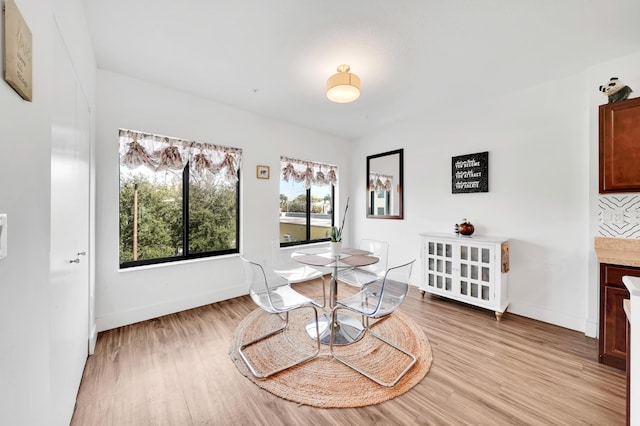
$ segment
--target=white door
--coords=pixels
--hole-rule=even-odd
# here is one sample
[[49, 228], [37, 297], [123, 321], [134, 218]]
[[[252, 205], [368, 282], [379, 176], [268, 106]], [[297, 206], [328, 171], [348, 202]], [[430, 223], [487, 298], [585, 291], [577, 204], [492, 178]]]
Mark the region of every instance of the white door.
[[50, 325], [50, 369], [51, 425], [68, 425], [71, 419], [80, 382], [88, 354], [89, 328], [89, 268], [87, 251], [89, 247], [89, 175], [90, 115], [88, 104], [77, 82], [72, 64], [60, 35], [56, 32], [54, 39], [54, 68], [52, 122], [51, 183]]

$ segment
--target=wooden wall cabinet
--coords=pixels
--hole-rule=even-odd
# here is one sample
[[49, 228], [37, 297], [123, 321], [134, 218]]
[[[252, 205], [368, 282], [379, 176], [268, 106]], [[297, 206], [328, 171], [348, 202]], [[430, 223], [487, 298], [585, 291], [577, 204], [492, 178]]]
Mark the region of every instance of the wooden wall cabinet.
[[599, 193], [640, 192], [640, 145], [640, 98], [637, 98], [599, 106]]
[[469, 237], [438, 233], [422, 233], [421, 253], [422, 271], [420, 285], [421, 291], [434, 294], [495, 311], [496, 318], [500, 320], [508, 305], [507, 274], [509, 268], [508, 253], [508, 241], [504, 239], [485, 237]]
[[640, 268], [635, 267], [605, 264], [600, 264], [600, 310], [599, 333], [599, 362], [625, 371], [627, 354], [627, 319], [624, 310], [624, 300], [630, 297], [629, 293], [621, 278], [626, 275], [640, 277]]

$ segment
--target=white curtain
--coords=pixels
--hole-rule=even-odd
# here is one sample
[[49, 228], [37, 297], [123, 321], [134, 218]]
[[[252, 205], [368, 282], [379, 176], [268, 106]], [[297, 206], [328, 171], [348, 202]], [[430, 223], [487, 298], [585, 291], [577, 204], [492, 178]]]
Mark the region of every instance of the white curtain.
[[337, 166], [296, 159], [285, 157], [281, 157], [281, 179], [286, 182], [292, 180], [295, 182], [304, 182], [305, 188], [310, 189], [312, 185], [320, 186], [329, 185], [336, 185], [337, 181]]
[[241, 165], [242, 149], [208, 144], [128, 130], [120, 129], [119, 136], [120, 163], [131, 169], [143, 166], [155, 171], [169, 170], [178, 171], [182, 170], [189, 161], [190, 165], [190, 172], [196, 176], [211, 173], [223, 179], [229, 183], [236, 183], [238, 179], [238, 171]]

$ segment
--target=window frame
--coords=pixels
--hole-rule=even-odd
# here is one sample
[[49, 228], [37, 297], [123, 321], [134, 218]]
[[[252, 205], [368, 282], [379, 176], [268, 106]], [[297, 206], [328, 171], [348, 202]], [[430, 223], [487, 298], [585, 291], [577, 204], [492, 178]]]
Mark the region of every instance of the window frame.
[[[321, 239], [310, 240], [311, 232], [311, 188], [306, 189], [306, 239], [297, 241], [288, 242], [284, 242], [280, 241], [280, 248], [289, 247], [310, 244], [322, 242], [327, 242], [332, 239], [329, 237]], [[330, 184], [331, 188], [331, 226], [335, 226], [335, 186], [332, 184]]]
[[[134, 267], [179, 262], [188, 260], [214, 257], [240, 253], [241, 237], [241, 208], [242, 204], [241, 181], [241, 149], [197, 142], [123, 129], [120, 129], [120, 154], [118, 178], [118, 262], [121, 270]], [[182, 202], [174, 205], [181, 210], [182, 249], [180, 254], [149, 259], [121, 260], [122, 250], [122, 242], [128, 238], [126, 233], [122, 234], [123, 228], [121, 215], [130, 216], [127, 212], [121, 212], [123, 167], [127, 170], [133, 170], [138, 167], [150, 167], [153, 174], [169, 169], [157, 167], [159, 160], [150, 160], [148, 154], [141, 156], [139, 151], [143, 151], [149, 147], [142, 148], [138, 145], [134, 147], [136, 140], [145, 140], [145, 143], [169, 142], [171, 146], [184, 146], [186, 151], [180, 152], [184, 159], [181, 177], [179, 168], [174, 168], [179, 183], [181, 178], [181, 190]], [[229, 191], [229, 195], [235, 194], [235, 224], [234, 231], [235, 247], [204, 251], [193, 253], [190, 249], [190, 209], [192, 186], [192, 177], [191, 162], [193, 158], [198, 164], [193, 172], [196, 178], [202, 173], [211, 173], [217, 175], [226, 171], [222, 176], [223, 180], [233, 169], [233, 177], [232, 181], [227, 180], [228, 187], [223, 191]], [[204, 154], [204, 149], [211, 149], [217, 152], [223, 152], [226, 157], [221, 164], [201, 163], [199, 156]], [[131, 232], [130, 225], [125, 225], [124, 231]], [[191, 158], [192, 148], [198, 154]], [[129, 138], [130, 142], [123, 142], [123, 137]], [[216, 211], [216, 205], [207, 211]], [[237, 161], [237, 165], [229, 162]], [[145, 161], [138, 161], [140, 157]], [[232, 155], [237, 157], [230, 159]]]
[[[124, 262], [120, 262], [120, 269], [131, 268], [137, 266], [146, 266], [195, 259], [200, 259], [204, 257], [209, 257], [222, 256], [228, 254], [235, 254], [240, 253], [240, 172], [238, 169], [238, 180], [236, 184], [236, 247], [232, 249], [219, 250], [196, 253], [189, 253], [189, 162], [182, 170], [182, 246], [183, 254], [178, 256], [158, 257], [153, 259], [131, 260]], [[120, 236], [118, 231], [118, 241], [120, 241]]]

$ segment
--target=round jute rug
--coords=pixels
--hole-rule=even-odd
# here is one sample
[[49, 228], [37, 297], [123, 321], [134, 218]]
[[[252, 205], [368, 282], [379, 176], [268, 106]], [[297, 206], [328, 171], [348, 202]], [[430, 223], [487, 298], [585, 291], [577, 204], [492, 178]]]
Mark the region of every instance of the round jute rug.
[[[270, 315], [259, 309], [255, 309], [237, 327], [231, 342], [229, 353], [239, 372], [260, 387], [279, 397], [298, 403], [316, 407], [337, 408], [358, 407], [377, 404], [389, 400], [405, 393], [422, 380], [428, 372], [433, 361], [430, 344], [423, 331], [409, 316], [396, 312], [375, 326], [374, 331], [408, 350], [419, 359], [403, 379], [392, 388], [383, 387], [363, 376], [331, 357], [328, 346], [322, 345], [319, 356], [303, 364], [262, 380], [255, 379], [239, 356], [238, 349], [239, 345], [277, 328], [281, 323], [276, 315]], [[300, 309], [290, 313], [289, 326], [285, 332], [250, 347], [245, 350], [258, 369], [264, 371], [300, 357], [300, 350], [310, 354], [315, 347], [315, 341], [306, 334], [304, 326], [308, 318], [312, 317], [311, 309]], [[406, 356], [395, 351], [368, 334], [359, 341], [350, 345], [335, 347], [341, 357], [346, 358], [388, 380], [404, 368], [409, 360]]]

